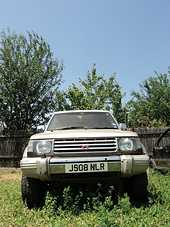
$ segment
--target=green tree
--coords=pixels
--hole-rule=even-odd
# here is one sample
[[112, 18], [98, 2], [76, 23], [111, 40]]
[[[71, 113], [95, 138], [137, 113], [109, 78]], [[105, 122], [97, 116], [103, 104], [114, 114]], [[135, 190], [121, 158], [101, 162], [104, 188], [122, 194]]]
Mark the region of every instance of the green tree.
[[141, 84], [140, 85], [140, 91], [138, 92], [133, 92], [132, 94], [132, 98], [128, 104], [128, 108], [130, 113], [129, 116], [129, 121], [131, 125], [131, 126], [135, 127], [142, 126], [153, 127], [166, 126], [170, 125], [170, 71], [167, 71], [169, 72], [165, 74], [161, 74], [155, 73], [155, 75], [146, 80]]
[[64, 110], [81, 109], [107, 109], [113, 111], [113, 113], [117, 118], [119, 122], [119, 120], [121, 121], [124, 116], [123, 117], [122, 104], [122, 96], [121, 89], [115, 78], [115, 75], [110, 76], [107, 80], [104, 76], [97, 73], [96, 70], [95, 65], [90, 72], [88, 72], [87, 76], [84, 80], [80, 79], [79, 80], [79, 84], [77, 85], [73, 83], [64, 93], [60, 92], [60, 98], [58, 98], [59, 94], [57, 93], [56, 105], [56, 109]]
[[51, 93], [54, 88], [57, 89], [61, 81], [61, 73], [63, 66], [53, 56], [53, 54], [47, 42], [42, 37], [35, 33], [28, 32], [25, 36], [12, 33], [9, 31], [1, 33], [0, 42], [0, 120], [8, 131], [13, 130], [28, 130], [35, 128], [39, 125], [44, 123], [47, 119], [47, 113], [52, 109], [52, 100]]

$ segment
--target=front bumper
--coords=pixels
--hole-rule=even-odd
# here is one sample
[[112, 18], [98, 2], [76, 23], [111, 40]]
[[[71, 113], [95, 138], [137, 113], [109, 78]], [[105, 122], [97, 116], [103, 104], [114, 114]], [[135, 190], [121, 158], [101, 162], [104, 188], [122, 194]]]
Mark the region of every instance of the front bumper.
[[[28, 177], [40, 179], [45, 181], [49, 181], [51, 180], [51, 176], [57, 176], [63, 175], [63, 174], [67, 176], [71, 174], [66, 171], [66, 166], [69, 164], [73, 165], [76, 164], [93, 163], [94, 166], [96, 162], [97, 163], [102, 163], [103, 165], [107, 165], [107, 171], [103, 171], [109, 173], [113, 173], [119, 174], [123, 177], [127, 177], [140, 174], [146, 172], [146, 171], [149, 166], [149, 159], [148, 155], [118, 155], [120, 156], [98, 157], [88, 157], [90, 158], [85, 157], [79, 158], [81, 157], [67, 158], [48, 157], [44, 158], [39, 157], [33, 158], [23, 158], [20, 163], [21, 168], [23, 175], [27, 176]], [[95, 172], [99, 174], [103, 173], [102, 169], [101, 171], [97, 169]], [[85, 172], [78, 172], [78, 174], [81, 178], [81, 174]], [[87, 173], [90, 175], [94, 171], [91, 171]]]

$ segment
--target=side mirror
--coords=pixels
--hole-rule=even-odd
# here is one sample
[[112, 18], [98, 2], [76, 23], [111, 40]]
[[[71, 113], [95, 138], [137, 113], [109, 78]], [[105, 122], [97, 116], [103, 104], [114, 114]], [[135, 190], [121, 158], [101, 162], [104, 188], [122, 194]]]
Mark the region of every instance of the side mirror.
[[119, 129], [124, 130], [128, 129], [127, 128], [127, 125], [124, 123], [120, 123], [119, 125]]

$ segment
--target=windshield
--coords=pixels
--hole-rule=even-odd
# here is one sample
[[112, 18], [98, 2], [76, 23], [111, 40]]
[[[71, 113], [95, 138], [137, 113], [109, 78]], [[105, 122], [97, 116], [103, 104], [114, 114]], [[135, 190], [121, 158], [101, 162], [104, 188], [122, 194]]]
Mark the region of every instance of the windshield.
[[101, 128], [99, 129], [109, 128], [113, 129], [114, 128], [118, 128], [116, 121], [113, 118], [110, 113], [106, 112], [70, 112], [66, 113], [59, 113], [54, 115], [51, 120], [48, 126], [47, 131], [50, 131], [64, 129], [72, 129], [81, 128], [90, 129], [94, 129]]

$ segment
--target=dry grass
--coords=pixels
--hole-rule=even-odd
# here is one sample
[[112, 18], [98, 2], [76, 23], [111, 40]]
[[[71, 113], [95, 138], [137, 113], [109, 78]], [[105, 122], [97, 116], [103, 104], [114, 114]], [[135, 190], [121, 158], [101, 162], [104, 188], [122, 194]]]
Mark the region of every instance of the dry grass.
[[15, 181], [20, 180], [21, 176], [21, 172], [20, 169], [12, 168], [0, 168], [0, 181]]

